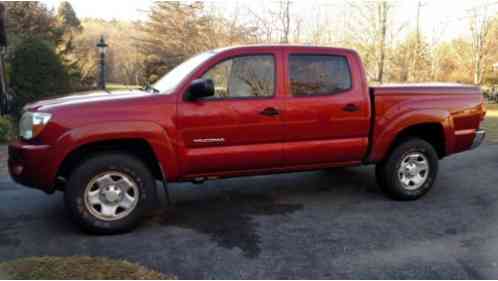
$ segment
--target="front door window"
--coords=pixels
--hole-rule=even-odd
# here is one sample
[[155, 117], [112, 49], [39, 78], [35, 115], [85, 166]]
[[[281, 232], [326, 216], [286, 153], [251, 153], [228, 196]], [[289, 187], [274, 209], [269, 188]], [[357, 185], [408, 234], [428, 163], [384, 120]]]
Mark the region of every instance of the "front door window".
[[215, 95], [210, 99], [229, 98], [247, 98], [270, 97], [274, 95], [275, 81], [275, 64], [273, 55], [254, 55], [250, 56], [237, 57], [226, 60], [216, 65], [204, 74], [202, 78], [213, 79], [215, 86]]

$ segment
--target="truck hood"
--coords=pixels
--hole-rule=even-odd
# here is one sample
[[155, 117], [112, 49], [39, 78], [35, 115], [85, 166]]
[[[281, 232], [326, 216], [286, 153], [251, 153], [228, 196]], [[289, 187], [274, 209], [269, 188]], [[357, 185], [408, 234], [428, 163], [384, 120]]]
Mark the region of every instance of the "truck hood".
[[89, 103], [98, 103], [106, 101], [113, 101], [138, 98], [152, 95], [153, 94], [144, 91], [136, 90], [128, 90], [126, 91], [117, 91], [113, 92], [101, 91], [94, 91], [82, 92], [60, 97], [49, 99], [43, 100], [29, 104], [24, 107], [24, 111], [50, 110], [51, 108]]

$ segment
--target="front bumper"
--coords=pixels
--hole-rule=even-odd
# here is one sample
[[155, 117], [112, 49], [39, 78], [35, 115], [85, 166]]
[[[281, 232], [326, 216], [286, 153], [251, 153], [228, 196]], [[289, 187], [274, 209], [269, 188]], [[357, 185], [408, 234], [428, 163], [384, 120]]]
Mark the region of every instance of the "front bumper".
[[31, 145], [19, 141], [9, 145], [8, 150], [9, 157], [8, 162], [9, 173], [15, 182], [28, 187], [42, 190], [48, 193], [54, 193], [52, 174], [50, 167], [50, 161], [53, 156], [51, 147], [47, 145]]
[[474, 149], [480, 146], [484, 140], [486, 135], [486, 133], [485, 131], [480, 129], [481, 130], [477, 130], [472, 144], [471, 149]]

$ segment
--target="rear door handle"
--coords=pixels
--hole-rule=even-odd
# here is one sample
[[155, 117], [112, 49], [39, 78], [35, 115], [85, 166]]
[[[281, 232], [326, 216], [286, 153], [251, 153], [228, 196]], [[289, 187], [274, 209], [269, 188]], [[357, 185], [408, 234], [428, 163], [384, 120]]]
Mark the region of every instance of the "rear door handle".
[[260, 113], [261, 115], [270, 116], [274, 116], [279, 115], [279, 111], [275, 108], [271, 107], [267, 107], [269, 108], [266, 108], [262, 111]]
[[359, 111], [359, 107], [357, 105], [353, 104], [348, 104], [342, 108], [343, 111], [350, 112], [355, 112]]

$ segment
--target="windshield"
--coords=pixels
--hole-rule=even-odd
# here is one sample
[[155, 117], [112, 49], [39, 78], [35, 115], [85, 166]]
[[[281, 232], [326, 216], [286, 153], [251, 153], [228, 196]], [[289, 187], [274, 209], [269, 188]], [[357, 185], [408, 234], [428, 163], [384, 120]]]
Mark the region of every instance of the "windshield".
[[199, 66], [214, 56], [218, 52], [212, 51], [208, 51], [194, 56], [181, 64], [177, 66], [152, 85], [152, 88], [160, 93], [170, 94], [181, 82]]

